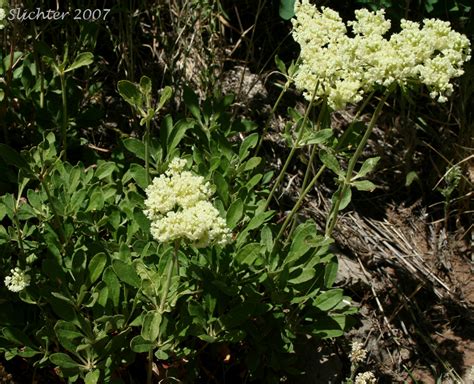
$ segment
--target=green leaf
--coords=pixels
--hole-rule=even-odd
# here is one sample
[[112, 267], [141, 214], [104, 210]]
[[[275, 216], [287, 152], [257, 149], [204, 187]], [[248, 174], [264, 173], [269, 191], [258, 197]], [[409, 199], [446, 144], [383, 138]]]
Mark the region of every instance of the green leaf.
[[96, 370], [89, 371], [86, 375], [84, 381], [85, 384], [95, 384], [99, 383], [100, 375], [100, 370], [98, 369], [94, 369]]
[[353, 186], [358, 190], [361, 191], [369, 191], [371, 192], [377, 188], [377, 187], [375, 184], [368, 180], [365, 180], [361, 181], [354, 181], [350, 184]]
[[55, 353], [49, 356], [49, 358], [51, 362], [57, 366], [61, 367], [59, 368], [70, 369], [79, 368], [81, 365], [75, 361], [68, 355], [64, 353]]
[[323, 129], [316, 132], [312, 133], [307, 137], [305, 137], [305, 141], [304, 144], [309, 145], [313, 145], [326, 143], [333, 135], [333, 130], [331, 129]]
[[81, 343], [77, 339], [83, 339], [83, 333], [79, 332], [76, 326], [66, 321], [60, 320], [55, 323], [54, 329], [59, 342], [65, 349], [71, 352], [75, 352], [76, 348]]
[[328, 291], [324, 292], [317, 297], [314, 302], [315, 307], [321, 310], [326, 312], [338, 305], [343, 298], [343, 289], [333, 289]]
[[209, 335], [203, 334], [202, 335], [198, 335], [198, 338], [203, 341], [210, 344], [215, 343], [218, 339], [215, 337]]
[[405, 187], [409, 187], [413, 182], [414, 180], [419, 181], [419, 178], [416, 172], [417, 171], [410, 171], [406, 176]]
[[107, 257], [105, 253], [102, 252], [95, 255], [94, 256], [90, 261], [88, 266], [89, 276], [89, 280], [90, 284], [93, 284], [101, 275], [105, 267], [107, 261]]
[[227, 211], [226, 219], [227, 225], [230, 229], [236, 228], [235, 227], [242, 217], [243, 215], [243, 203], [242, 201], [239, 197], [238, 199], [233, 202], [232, 202]]
[[140, 89], [143, 95], [150, 95], [152, 91], [152, 82], [150, 78], [147, 76], [145, 75], [141, 77], [140, 82]]
[[95, 176], [100, 180], [112, 175], [112, 174], [116, 168], [116, 166], [115, 162], [114, 162], [108, 161], [110, 162], [100, 162], [97, 167], [95, 171]]
[[79, 325], [78, 317], [73, 304], [71, 304], [70, 300], [61, 296], [61, 295], [53, 291], [52, 296], [48, 297], [48, 301], [52, 308], [55, 313], [62, 319], [66, 321], [74, 324]]
[[135, 138], [126, 138], [122, 141], [126, 149], [132, 153], [140, 159], [143, 160], [145, 159], [145, 146], [143, 142]]
[[245, 138], [240, 147], [239, 152], [239, 159], [242, 161], [248, 156], [250, 148], [254, 148], [257, 144], [259, 137], [258, 133], [253, 133]]
[[294, 274], [292, 273], [288, 282], [292, 284], [298, 284], [306, 282], [314, 278], [315, 274], [316, 274], [315, 270], [312, 266], [311, 268], [302, 268], [304, 269], [298, 268], [297, 271], [301, 272], [297, 274], [293, 277]]
[[133, 338], [130, 343], [130, 347], [134, 352], [138, 353], [142, 353], [147, 352], [153, 348], [154, 347], [154, 343], [146, 340], [140, 335], [138, 335]]
[[161, 314], [156, 310], [155, 311], [151, 311], [145, 314], [143, 319], [143, 323], [141, 331], [141, 335], [145, 341], [156, 341], [159, 335], [162, 318]]
[[142, 93], [141, 95], [140, 89], [137, 85], [127, 80], [120, 80], [117, 87], [119, 93], [123, 99], [133, 107], [137, 108], [142, 106], [143, 102]]
[[[340, 211], [346, 208], [349, 204], [351, 200], [352, 195], [351, 188], [347, 187], [342, 197], [341, 198], [341, 202], [340, 202], [338, 211]], [[333, 194], [332, 199], [333, 205], [338, 197], [339, 199], [340, 191], [342, 187], [342, 186]]]
[[171, 87], [169, 86], [167, 86], [161, 90], [160, 99], [156, 109], [156, 112], [158, 112], [172, 96], [173, 91]]
[[201, 121], [201, 115], [199, 103], [199, 100], [197, 96], [190, 87], [186, 86], [184, 86], [183, 92], [183, 96], [184, 102], [186, 106], [190, 111], [195, 118], [199, 121]]
[[92, 193], [90, 197], [89, 203], [85, 211], [86, 212], [95, 211], [99, 211], [103, 208], [104, 204], [104, 194], [101, 188], [97, 187], [98, 188], [94, 188]]
[[238, 251], [235, 256], [235, 260], [239, 263], [242, 264], [252, 265], [253, 264], [261, 257], [260, 254], [262, 247], [259, 243], [250, 243], [248, 244], [247, 244]]
[[136, 271], [133, 265], [127, 263], [121, 260], [113, 260], [112, 267], [118, 278], [122, 281], [136, 288], [140, 288], [141, 284], [141, 280]]
[[331, 257], [328, 261], [325, 267], [324, 276], [324, 285], [327, 289], [331, 288], [337, 278], [338, 264], [337, 258], [332, 255], [327, 255]]
[[104, 297], [106, 296], [108, 301], [110, 300], [115, 309], [119, 306], [120, 294], [120, 283], [118, 279], [111, 266], [110, 266], [105, 269], [103, 276], [103, 280], [107, 286], [107, 291], [104, 290]]
[[305, 254], [310, 249], [315, 245], [311, 243], [317, 233], [317, 229], [314, 222], [308, 221], [298, 226], [295, 232], [288, 255], [285, 260], [285, 264], [293, 264]]
[[229, 200], [229, 190], [227, 182], [224, 177], [219, 172], [215, 172], [213, 180], [216, 186], [217, 191], [218, 195], [224, 204], [227, 205]]
[[194, 122], [189, 119], [185, 119], [177, 122], [169, 134], [168, 138], [167, 147], [167, 154], [172, 153], [173, 151], [179, 144], [185, 135], [187, 130], [194, 126]]
[[295, 4], [295, 0], [280, 0], [279, 13], [280, 17], [285, 20], [289, 20], [293, 17], [295, 16], [294, 6]]
[[94, 57], [92, 53], [90, 52], [83, 52], [78, 55], [75, 60], [65, 71], [66, 72], [72, 71], [78, 68], [83, 66], [87, 66], [93, 63]]
[[344, 174], [341, 168], [337, 159], [334, 155], [334, 154], [325, 149], [321, 149], [323, 150], [320, 150], [319, 155], [320, 159], [326, 167], [333, 171], [336, 175], [343, 177], [344, 177]]
[[375, 168], [380, 159], [380, 157], [373, 157], [375, 158], [370, 158], [365, 160], [356, 176], [353, 179], [365, 177], [368, 173], [372, 172]]
[[6, 327], [2, 329], [2, 331], [3, 337], [11, 342], [12, 342], [20, 346], [32, 346], [32, 342], [31, 341], [25, 333], [19, 329], [12, 327]]
[[192, 319], [193, 323], [198, 324], [205, 326], [206, 321], [206, 317], [205, 312], [203, 306], [198, 303], [189, 302], [188, 305], [188, 311], [189, 315], [194, 319]]
[[254, 216], [247, 225], [245, 229], [246, 231], [252, 230], [259, 227], [260, 226], [265, 222], [272, 217], [275, 211], [266, 211]]
[[275, 55], [274, 60], [276, 65], [278, 69], [282, 74], [286, 74], [287, 73], [285, 64], [284, 63], [278, 56], [279, 55]]
[[249, 159], [245, 164], [243, 171], [248, 171], [252, 170], [257, 167], [260, 163], [262, 159], [261, 157], [253, 157]]
[[145, 167], [138, 164], [134, 163], [130, 165], [129, 171], [133, 179], [137, 184], [138, 186], [144, 190], [147, 188], [148, 184], [148, 180]]

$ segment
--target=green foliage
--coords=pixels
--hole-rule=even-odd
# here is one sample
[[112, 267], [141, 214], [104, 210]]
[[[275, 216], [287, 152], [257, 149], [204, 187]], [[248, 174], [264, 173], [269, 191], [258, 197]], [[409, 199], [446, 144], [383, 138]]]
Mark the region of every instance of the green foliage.
[[[162, 119], [159, 141], [150, 140], [150, 173], [157, 174], [175, 156], [192, 157], [197, 172], [204, 175], [216, 186], [218, 198], [215, 202], [235, 234], [235, 241], [224, 248], [195, 249], [188, 246], [179, 249], [167, 244], [158, 244], [151, 239], [148, 219], [143, 215], [144, 190], [148, 184], [144, 166], [145, 144], [138, 139], [126, 138], [113, 156], [115, 161], [101, 159], [88, 168], [80, 162], [72, 164], [60, 158], [56, 148], [55, 136], [51, 133], [36, 147], [21, 153], [2, 143], [0, 163], [17, 173], [18, 192], [0, 196], [0, 250], [4, 256], [0, 268], [5, 276], [13, 266], [29, 267], [31, 283], [17, 295], [2, 288], [9, 300], [0, 304], [1, 312], [7, 314], [0, 319], [0, 349], [8, 359], [19, 356], [27, 358], [38, 368], [53, 364], [71, 382], [82, 380], [88, 383], [108, 382], [118, 369], [137, 360], [137, 354], [152, 354], [156, 359], [175, 361], [185, 358], [189, 361], [185, 380], [197, 379], [203, 373], [199, 361], [216, 346], [230, 346], [251, 381], [273, 382], [283, 374], [294, 374], [291, 363], [296, 339], [304, 334], [319, 338], [338, 337], [350, 326], [349, 315], [355, 312], [340, 289], [332, 289], [338, 262], [329, 249], [331, 241], [318, 234], [314, 223], [306, 222], [297, 228], [287, 246], [276, 245], [274, 232], [279, 227], [271, 222], [275, 212], [264, 210], [266, 188], [273, 174], [264, 172], [261, 157], [251, 155], [258, 141], [254, 123], [232, 119], [228, 109], [232, 99], [217, 94], [201, 103], [188, 87], [184, 100], [191, 115], [175, 121], [169, 114]], [[119, 94], [147, 119], [151, 84], [144, 76], [139, 85], [123, 81], [118, 86]], [[325, 131], [308, 139], [318, 143], [330, 136]], [[32, 311], [37, 321], [26, 321]], [[170, 96], [165, 89], [161, 104]], [[236, 135], [243, 135], [243, 142], [235, 141]], [[12, 302], [17, 320], [13, 322]]]

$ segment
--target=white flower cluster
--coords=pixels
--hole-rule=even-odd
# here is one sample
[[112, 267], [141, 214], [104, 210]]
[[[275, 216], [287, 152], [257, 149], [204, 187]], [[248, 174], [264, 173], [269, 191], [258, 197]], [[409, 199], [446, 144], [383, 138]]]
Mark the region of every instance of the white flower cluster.
[[6, 277], [4, 281], [6, 288], [13, 292], [20, 292], [30, 284], [31, 277], [26, 273], [28, 270], [24, 271], [17, 267], [11, 270], [11, 275]]
[[[384, 11], [371, 12], [365, 9], [355, 11], [355, 20], [345, 24], [337, 12], [325, 7], [320, 11], [307, 0], [298, 0], [295, 4], [295, 12], [296, 16], [293, 20], [293, 37], [301, 47], [301, 61], [300, 68], [295, 78], [296, 87], [305, 91], [305, 97], [310, 101], [316, 89], [315, 100], [326, 98], [332, 109], [343, 109], [347, 103], [358, 103], [365, 93], [369, 92], [379, 85], [387, 87], [395, 83], [403, 87], [415, 83], [425, 84], [430, 89], [430, 96], [443, 103], [454, 90], [450, 80], [463, 74], [462, 64], [470, 59], [470, 43], [467, 37], [452, 30], [449, 23], [435, 19], [425, 19], [422, 28], [419, 23], [402, 20], [400, 33], [392, 34], [389, 40], [383, 36], [390, 30], [390, 21], [385, 19]], [[349, 36], [347, 26], [352, 29], [353, 37]]]
[[8, 10], [8, 2], [5, 0], [0, 0], [0, 30], [4, 29], [5, 26], [7, 21], [6, 19]]
[[364, 361], [366, 357], [367, 353], [368, 352], [364, 349], [364, 345], [363, 343], [358, 341], [354, 341], [352, 344], [351, 348], [351, 352], [349, 355], [350, 359], [352, 363], [359, 363]]
[[212, 243], [223, 245], [230, 241], [230, 232], [224, 219], [220, 216], [218, 211], [208, 200], [212, 194], [209, 183], [205, 182], [203, 177], [194, 175], [190, 172], [184, 170], [186, 163], [183, 159], [176, 158], [171, 161], [167, 172], [154, 179], [151, 185], [146, 190], [147, 198], [145, 202], [146, 207], [145, 214], [151, 221], [151, 234], [158, 242], [165, 242], [180, 239], [186, 239], [194, 243], [198, 247], [204, 247]]
[[355, 380], [355, 384], [375, 384], [376, 382], [376, 378], [375, 376], [372, 372], [368, 371], [366, 372], [360, 373], [356, 376]]

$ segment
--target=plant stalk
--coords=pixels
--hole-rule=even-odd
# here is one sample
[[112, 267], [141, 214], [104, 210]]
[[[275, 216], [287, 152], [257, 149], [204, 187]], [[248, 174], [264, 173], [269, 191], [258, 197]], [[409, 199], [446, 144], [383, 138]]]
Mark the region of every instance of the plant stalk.
[[67, 103], [66, 86], [66, 82], [64, 70], [63, 69], [60, 73], [61, 90], [62, 98], [62, 123], [61, 127], [62, 143], [63, 156], [63, 160], [66, 160], [67, 156], [66, 151], [67, 153], [67, 135], [66, 137], [67, 132], [68, 118]]
[[150, 179], [149, 160], [149, 152], [150, 132], [150, 119], [146, 119], [144, 143], [145, 149], [144, 147], [145, 153], [145, 166], [147, 181], [147, 185], [151, 184], [150, 183]]
[[369, 123], [364, 135], [358, 145], [354, 154], [351, 158], [349, 162], [347, 171], [339, 193], [332, 208], [331, 209], [329, 218], [326, 225], [325, 238], [330, 237], [334, 229], [337, 219], [339, 209], [342, 198], [350, 186], [354, 169], [361, 154], [364, 149], [376, 123], [381, 113], [382, 108], [392, 89], [389, 89], [380, 99]]
[[255, 154], [254, 156], [258, 156], [264, 137], [266, 134], [269, 128], [271, 120], [273, 117], [279, 104], [281, 101], [283, 96], [286, 92], [288, 89], [291, 82], [289, 78], [288, 79], [284, 86], [275, 103], [272, 108], [264, 126], [263, 131], [259, 139], [258, 145], [256, 149]]
[[314, 102], [315, 97], [318, 87], [319, 83], [315, 86], [315, 90], [313, 93], [312, 98], [306, 109], [298, 136], [296, 140], [293, 144], [290, 152], [277, 179], [274, 184], [266, 201], [265, 205], [264, 210], [268, 209], [270, 203], [277, 188], [283, 179], [286, 171], [298, 147], [303, 136], [307, 119], [308, 119], [309, 113]]

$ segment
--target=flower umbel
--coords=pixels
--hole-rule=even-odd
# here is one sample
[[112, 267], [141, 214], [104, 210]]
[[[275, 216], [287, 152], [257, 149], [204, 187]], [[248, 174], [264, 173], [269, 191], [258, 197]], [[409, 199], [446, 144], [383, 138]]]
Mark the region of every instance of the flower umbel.
[[0, 30], [4, 29], [7, 23], [7, 14], [9, 11], [8, 2], [5, 0], [0, 0]]
[[[454, 89], [450, 79], [463, 75], [462, 65], [470, 59], [470, 43], [467, 37], [452, 30], [449, 22], [433, 19], [425, 19], [422, 26], [418, 23], [405, 20], [401, 20], [401, 31], [388, 38], [383, 36], [390, 30], [390, 21], [385, 19], [384, 11], [371, 12], [365, 9], [355, 11], [355, 20], [345, 24], [337, 13], [329, 8], [323, 7], [319, 10], [307, 0], [298, 0], [295, 4], [295, 12], [296, 16], [293, 20], [293, 37], [301, 47], [299, 71], [294, 79], [297, 88], [305, 91], [304, 95], [308, 100], [312, 100], [312, 93], [317, 89], [315, 100], [326, 98], [330, 107], [334, 109], [344, 108], [347, 103], [358, 103], [365, 93], [372, 91], [376, 86], [388, 87], [395, 83], [401, 86], [413, 84], [425, 84], [430, 92], [430, 96], [440, 102], [444, 102]], [[347, 26], [352, 29], [353, 37], [347, 36]]]
[[6, 277], [4, 281], [6, 288], [13, 292], [20, 292], [30, 284], [31, 278], [26, 272], [28, 272], [28, 269], [24, 271], [17, 267], [11, 270], [11, 275]]
[[376, 378], [375, 376], [372, 372], [368, 371], [366, 372], [360, 373], [356, 376], [355, 380], [355, 384], [375, 384], [376, 382]]
[[158, 242], [165, 242], [180, 239], [186, 239], [198, 247], [205, 247], [212, 243], [223, 245], [230, 241], [230, 231], [227, 227], [224, 219], [220, 216], [218, 211], [208, 200], [212, 194], [209, 183], [205, 182], [203, 176], [197, 176], [184, 169], [186, 162], [182, 159], [174, 158], [170, 164], [167, 172], [154, 179], [151, 184], [146, 190], [147, 198], [145, 202], [146, 207], [145, 214], [151, 221], [151, 234]]
[[350, 359], [352, 363], [359, 363], [364, 361], [366, 357], [367, 353], [362, 342], [356, 341], [352, 343], [352, 347], [351, 352], [349, 355]]

